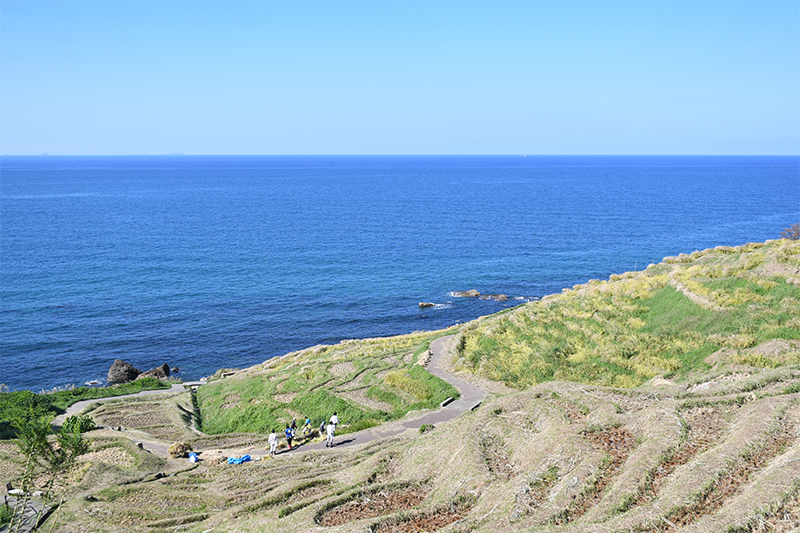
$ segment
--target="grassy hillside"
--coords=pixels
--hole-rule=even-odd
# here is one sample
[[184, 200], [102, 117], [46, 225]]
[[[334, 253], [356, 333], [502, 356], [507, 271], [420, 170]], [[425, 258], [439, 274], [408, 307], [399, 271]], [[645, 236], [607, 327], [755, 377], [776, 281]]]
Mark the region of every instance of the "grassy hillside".
[[461, 368], [520, 389], [555, 379], [618, 387], [634, 387], [658, 375], [672, 376], [709, 368], [708, 355], [727, 348], [725, 356], [731, 363], [767, 367], [800, 363], [800, 353], [795, 347], [777, 354], [753, 348], [775, 339], [800, 339], [800, 242], [781, 240], [735, 247], [722, 247], [669, 258], [642, 271], [613, 276], [605, 282], [595, 280], [502, 314], [472, 323], [464, 329], [459, 351]]
[[404, 416], [410, 410], [435, 407], [449, 396], [458, 397], [458, 390], [431, 375], [417, 362], [427, 352], [429, 341], [436, 336], [431, 333], [418, 333], [396, 337], [345, 341], [335, 346], [319, 346], [270, 360], [263, 364], [213, 381], [199, 389], [197, 397], [204, 432], [211, 434], [234, 432], [268, 433], [271, 428], [281, 429], [295, 417], [300, 423], [307, 415], [318, 425], [321, 420], [330, 418], [332, 412], [338, 412], [342, 425], [340, 433], [362, 429]]
[[169, 385], [153, 377], [147, 377], [129, 383], [113, 385], [105, 387], [78, 387], [41, 393], [37, 394], [27, 390], [11, 392], [0, 392], [0, 438], [11, 438], [15, 433], [12, 426], [15, 420], [29, 416], [31, 412], [50, 417], [54, 417], [65, 412], [66, 408], [78, 401], [133, 394], [146, 390], [167, 389]]
[[[789, 532], [800, 524], [800, 242], [778, 241], [683, 255], [604, 282], [597, 281], [446, 331], [340, 343], [293, 353], [246, 370], [227, 372], [197, 392], [206, 434], [199, 434], [192, 426], [196, 414], [186, 393], [148, 397], [95, 407], [89, 414], [100, 424], [127, 429], [89, 431], [94, 447], [70, 475], [68, 492], [56, 529], [62, 533], [283, 531], [492, 533], [533, 532]], [[513, 388], [490, 384], [493, 391], [478, 409], [424, 432], [406, 420], [387, 423], [404, 431], [363, 445], [264, 456], [266, 428], [306, 414], [318, 419], [337, 409], [351, 429], [399, 417], [411, 409], [434, 405], [453, 391], [417, 364], [434, 336], [461, 332], [455, 363], [466, 370], [459, 377], [480, 384], [499, 379]], [[134, 445], [130, 439], [143, 441], [151, 451], [180, 439], [200, 452], [201, 462], [161, 458]], [[24, 461], [11, 441], [0, 441], [0, 470], [11, 481], [24, 470]], [[228, 466], [225, 457], [249, 453], [261, 460]]]
[[[519, 392], [489, 398], [481, 408], [423, 434], [412, 430], [401, 436], [357, 447], [279, 455], [239, 465], [225, 464], [225, 455], [253, 454], [252, 446], [266, 447], [263, 436], [223, 435], [190, 439], [193, 449], [201, 451], [201, 463], [161, 459], [140, 449], [114, 431], [89, 432], [95, 446], [73, 475], [69, 496], [60, 514], [58, 531], [63, 533], [94, 532], [223, 532], [282, 531], [381, 532], [438, 531], [442, 533], [493, 532], [723, 532], [792, 531], [800, 518], [800, 366], [776, 369], [713, 370], [696, 374], [690, 384], [665, 383], [628, 390], [553, 381]], [[158, 426], [158, 435], [168, 435], [166, 411], [175, 400], [150, 397], [125, 410], [111, 409], [97, 417], [114, 416], [116, 422], [131, 428]], [[0, 470], [10, 476], [20, 471], [22, 462], [9, 441], [0, 441]], [[175, 426], [174, 434], [188, 434], [185, 427]]]

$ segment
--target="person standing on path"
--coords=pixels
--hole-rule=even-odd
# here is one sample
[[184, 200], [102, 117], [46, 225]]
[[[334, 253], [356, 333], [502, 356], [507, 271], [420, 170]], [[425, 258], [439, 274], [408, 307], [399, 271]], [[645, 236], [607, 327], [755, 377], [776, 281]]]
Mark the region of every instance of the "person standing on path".
[[326, 447], [334, 447], [333, 442], [335, 431], [335, 425], [331, 423], [332, 424], [328, 424], [327, 429]]
[[334, 412], [330, 419], [329, 423], [327, 427], [327, 432], [326, 447], [333, 447], [333, 440], [335, 433], [336, 427], [339, 423], [339, 419], [336, 412]]
[[285, 434], [288, 445], [288, 449], [291, 450], [292, 447], [293, 431], [289, 425], [287, 425], [285, 430]]
[[271, 429], [271, 432], [268, 438], [269, 447], [270, 451], [270, 455], [276, 455], [277, 451], [278, 438], [276, 433], [274, 429]]

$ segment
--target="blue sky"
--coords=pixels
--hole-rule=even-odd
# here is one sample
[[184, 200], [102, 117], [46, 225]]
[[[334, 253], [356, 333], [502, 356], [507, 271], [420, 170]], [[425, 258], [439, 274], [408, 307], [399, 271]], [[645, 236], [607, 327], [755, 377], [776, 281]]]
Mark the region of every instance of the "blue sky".
[[0, 4], [0, 153], [33, 154], [330, 154], [800, 154], [800, 1], [683, 2], [104, 2], [19, 2], [4, 0]]

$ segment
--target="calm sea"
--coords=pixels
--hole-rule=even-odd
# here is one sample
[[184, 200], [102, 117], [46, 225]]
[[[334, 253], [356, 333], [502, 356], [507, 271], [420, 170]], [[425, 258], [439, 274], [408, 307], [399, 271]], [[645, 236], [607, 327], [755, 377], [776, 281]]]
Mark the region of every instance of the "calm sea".
[[[180, 367], [183, 379], [199, 378], [223, 367], [246, 367], [287, 352], [322, 343], [437, 329], [493, 312], [595, 278], [645, 267], [667, 256], [712, 247], [778, 238], [781, 229], [800, 220], [800, 159], [796, 157], [609, 157], [436, 156], [68, 157], [5, 157], [0, 159], [0, 381], [13, 389], [39, 390], [104, 378], [115, 357], [146, 370], [164, 363]], [[509, 295], [507, 302], [451, 298], [449, 292], [469, 289]], [[438, 303], [435, 308], [419, 309], [420, 300]]]

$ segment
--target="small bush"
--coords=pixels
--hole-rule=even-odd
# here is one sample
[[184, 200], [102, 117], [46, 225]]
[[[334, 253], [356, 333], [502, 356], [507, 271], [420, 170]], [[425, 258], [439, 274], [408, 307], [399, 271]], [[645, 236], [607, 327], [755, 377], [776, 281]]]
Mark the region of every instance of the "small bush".
[[96, 425], [93, 419], [87, 415], [80, 415], [78, 416], [71, 416], [67, 418], [62, 427], [63, 430], [69, 432], [75, 432], [84, 433], [92, 430], [96, 428]]
[[13, 509], [9, 508], [7, 504], [2, 504], [0, 507], [0, 527], [2, 527], [9, 523], [13, 514]]
[[37, 394], [28, 390], [9, 392], [0, 392], [0, 438], [10, 438], [15, 434], [10, 421], [23, 415], [27, 416], [32, 408], [39, 415], [52, 417], [64, 413], [66, 408], [75, 403], [82, 400], [96, 399], [137, 393], [145, 390], [162, 389], [170, 387], [156, 378], [148, 377], [129, 383], [97, 388], [87, 387], [79, 387]]
[[781, 232], [781, 237], [791, 240], [800, 240], [800, 224], [792, 224], [790, 227], [784, 228]]

